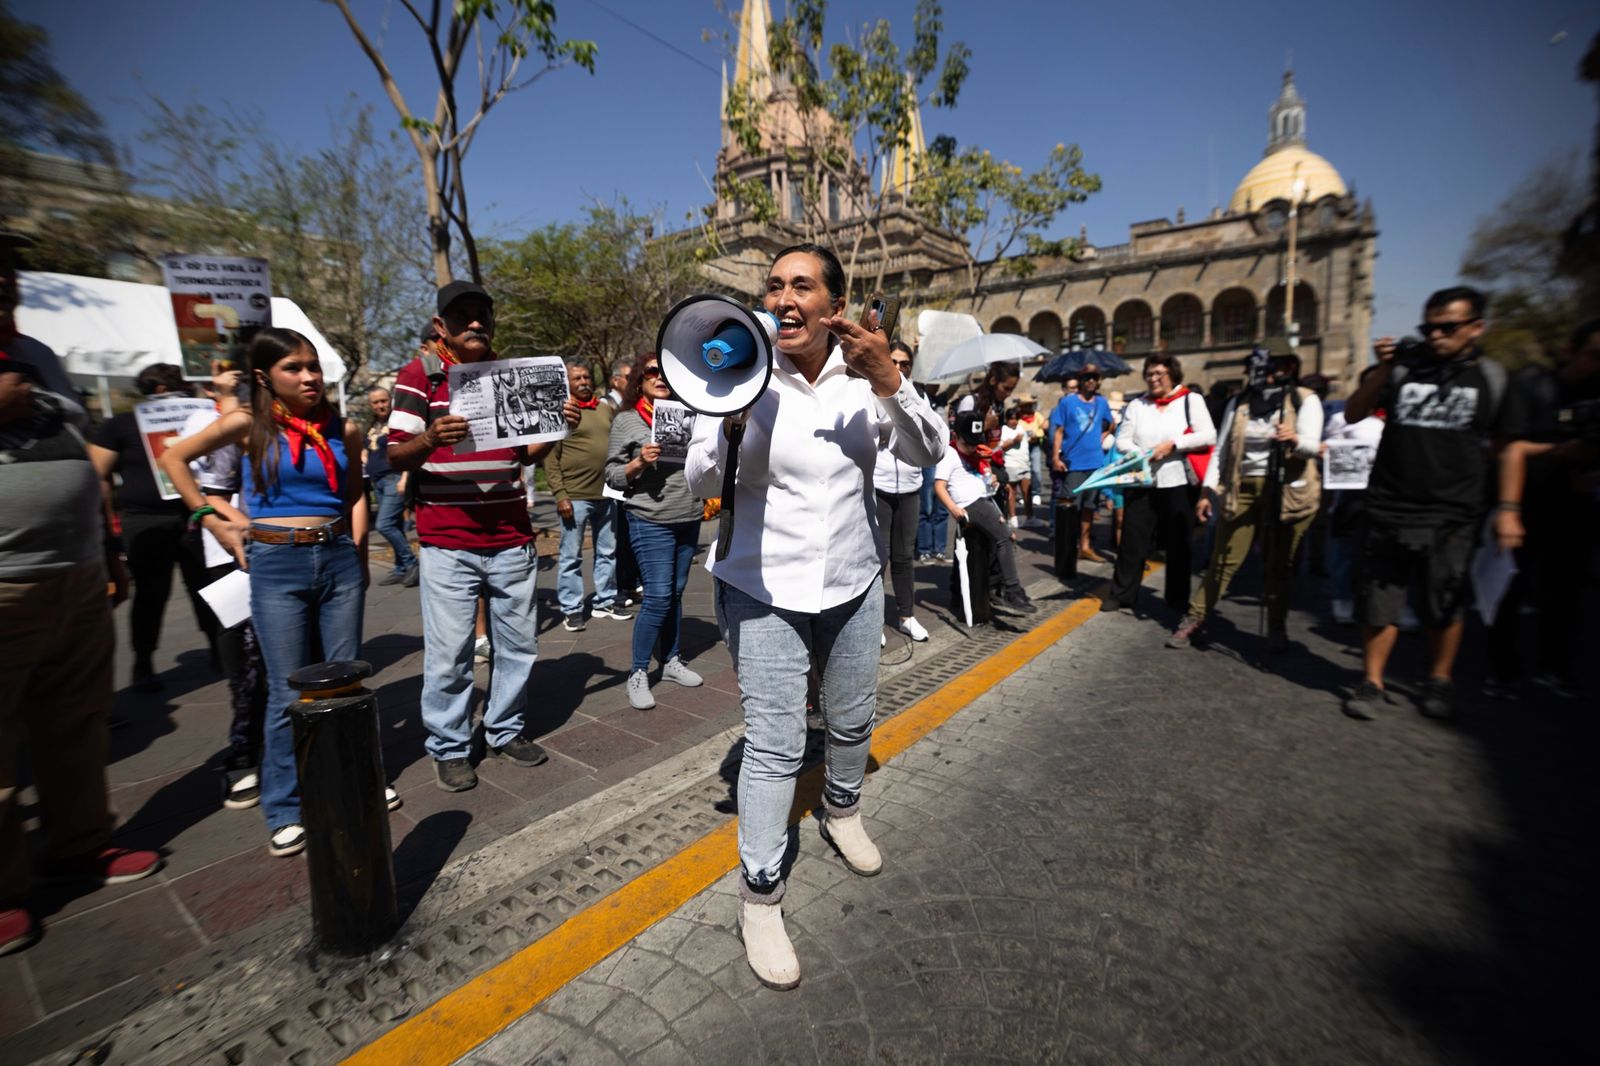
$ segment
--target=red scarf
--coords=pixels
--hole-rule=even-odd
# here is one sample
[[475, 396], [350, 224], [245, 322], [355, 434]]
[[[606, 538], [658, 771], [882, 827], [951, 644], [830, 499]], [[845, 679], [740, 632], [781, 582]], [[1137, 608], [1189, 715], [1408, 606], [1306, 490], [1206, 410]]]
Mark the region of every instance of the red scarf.
[[321, 460], [330, 488], [336, 496], [342, 498], [338, 467], [332, 450], [327, 438], [329, 431], [336, 428], [336, 421], [332, 411], [324, 403], [323, 408], [326, 413], [320, 425], [291, 415], [280, 400], [274, 399], [271, 413], [275, 422], [281, 427], [290, 447], [292, 461], [297, 468], [301, 466], [306, 443], [309, 442]]
[[579, 401], [574, 398], [574, 403], [579, 409], [586, 410], [593, 410], [597, 408], [599, 403], [599, 398], [597, 395], [591, 397], [590, 401]]
[[647, 425], [653, 427], [653, 410], [654, 404], [652, 398], [641, 396], [637, 402], [635, 408], [637, 412]]
[[442, 338], [432, 342], [434, 351], [445, 365], [459, 365], [459, 359], [451, 349], [447, 343]]
[[953, 435], [950, 440], [950, 445], [968, 468], [977, 473], [980, 477], [987, 478], [990, 466], [990, 461], [973, 453], [968, 453]]
[[1182, 386], [1171, 392], [1163, 398], [1158, 398], [1150, 397], [1151, 401], [1157, 408], [1163, 408], [1171, 403], [1188, 395], [1189, 393], [1186, 386]]

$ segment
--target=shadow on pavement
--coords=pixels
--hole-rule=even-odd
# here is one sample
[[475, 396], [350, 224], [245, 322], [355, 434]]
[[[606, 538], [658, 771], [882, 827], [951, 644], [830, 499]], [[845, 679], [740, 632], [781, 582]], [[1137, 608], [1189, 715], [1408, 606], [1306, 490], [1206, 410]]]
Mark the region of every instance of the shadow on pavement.
[[464, 837], [472, 821], [471, 813], [458, 809], [450, 809], [431, 814], [419, 821], [394, 850], [394, 863], [400, 919], [402, 924], [408, 919], [449, 860], [454, 850]]

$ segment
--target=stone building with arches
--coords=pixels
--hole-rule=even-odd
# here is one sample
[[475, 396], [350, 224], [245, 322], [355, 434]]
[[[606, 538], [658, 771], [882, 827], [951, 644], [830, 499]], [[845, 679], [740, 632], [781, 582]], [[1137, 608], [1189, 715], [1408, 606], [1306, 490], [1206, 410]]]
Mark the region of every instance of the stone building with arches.
[[[1085, 243], [1081, 255], [1070, 261], [1044, 261], [1028, 278], [992, 278], [976, 298], [948, 299], [947, 306], [974, 314], [987, 331], [1023, 333], [1053, 350], [1079, 341], [1134, 357], [1161, 348], [1183, 357], [1190, 380], [1203, 385], [1239, 378], [1241, 360], [1254, 344], [1285, 344], [1290, 212], [1296, 215], [1294, 322], [1305, 372], [1320, 372], [1348, 386], [1365, 363], [1370, 330], [1377, 231], [1371, 202], [1361, 203], [1330, 162], [1305, 147], [1305, 106], [1288, 71], [1279, 96], [1269, 110], [1269, 141], [1263, 158], [1241, 180], [1227, 205], [1198, 220], [1164, 218], [1132, 224], [1127, 242], [1109, 247]], [[960, 278], [937, 277], [925, 296], [934, 300]]]
[[[1160, 347], [1182, 357], [1189, 382], [1205, 387], [1241, 378], [1243, 359], [1254, 345], [1282, 346], [1290, 339], [1285, 318], [1291, 227], [1296, 240], [1294, 330], [1306, 373], [1321, 372], [1347, 390], [1367, 358], [1377, 231], [1371, 202], [1361, 203], [1332, 164], [1306, 147], [1306, 108], [1289, 70], [1269, 111], [1269, 134], [1263, 158], [1246, 173], [1228, 200], [1201, 219], [1161, 218], [1132, 224], [1126, 242], [1101, 246], [1082, 236], [1080, 253], [1070, 259], [1035, 258], [1026, 278], [993, 269], [975, 296], [969, 291], [958, 237], [923, 223], [900, 196], [885, 200], [886, 289], [902, 295], [908, 309], [933, 308], [971, 312], [986, 331], [1025, 333], [1052, 351], [1080, 342], [1117, 351], [1132, 361]], [[734, 78], [767, 103], [761, 150], [748, 152], [731, 137], [724, 118], [717, 186], [725, 175], [766, 184], [779, 208], [777, 220], [758, 224], [742, 204], [721, 197], [711, 212], [722, 235], [717, 254], [701, 262], [707, 282], [753, 299], [759, 297], [769, 259], [779, 248], [820, 231], [842, 247], [861, 223], [827, 184], [809, 205], [798, 193], [807, 161], [788, 87], [767, 73], [768, 0], [743, 0]], [[920, 118], [915, 116], [909, 149], [887, 160], [884, 188], [905, 188], [916, 179], [916, 156], [923, 150]], [[1132, 377], [1117, 383], [1131, 390], [1140, 387]]]

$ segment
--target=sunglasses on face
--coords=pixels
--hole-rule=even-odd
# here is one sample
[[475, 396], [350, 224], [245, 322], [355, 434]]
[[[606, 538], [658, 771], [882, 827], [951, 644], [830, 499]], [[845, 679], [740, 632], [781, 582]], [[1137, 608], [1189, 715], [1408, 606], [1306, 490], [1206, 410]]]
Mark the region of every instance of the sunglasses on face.
[[646, 380], [659, 377], [661, 372], [659, 366], [648, 366], [643, 369], [641, 373], [642, 378]]
[[1439, 332], [1446, 336], [1451, 336], [1461, 328], [1476, 323], [1482, 319], [1475, 317], [1466, 320], [1447, 322], [1435, 322], [1418, 324], [1417, 330], [1425, 338], [1430, 336], [1435, 332]]
[[1087, 382], [1097, 382], [1101, 380], [1098, 375], [1081, 375], [1079, 379], [1080, 383]]

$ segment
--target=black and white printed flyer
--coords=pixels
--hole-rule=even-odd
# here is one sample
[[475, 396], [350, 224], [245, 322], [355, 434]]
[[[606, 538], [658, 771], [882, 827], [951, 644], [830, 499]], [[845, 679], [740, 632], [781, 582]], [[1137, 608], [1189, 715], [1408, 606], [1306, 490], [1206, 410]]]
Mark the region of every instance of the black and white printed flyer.
[[464, 454], [565, 439], [569, 430], [562, 410], [569, 396], [567, 370], [563, 360], [555, 356], [536, 357], [455, 364], [449, 368], [450, 413], [468, 419], [468, 437], [453, 448], [455, 453]]

